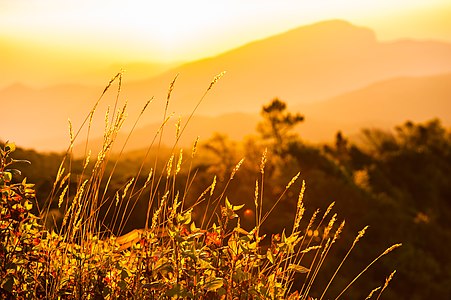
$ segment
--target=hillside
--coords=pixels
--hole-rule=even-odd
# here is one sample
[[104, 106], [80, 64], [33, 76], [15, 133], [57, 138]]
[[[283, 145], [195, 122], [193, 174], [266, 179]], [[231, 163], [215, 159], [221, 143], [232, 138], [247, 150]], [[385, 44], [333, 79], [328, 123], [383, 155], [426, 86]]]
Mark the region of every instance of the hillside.
[[293, 111], [303, 112], [307, 118], [300, 131], [308, 140], [312, 139], [324, 141], [331, 138], [339, 129], [348, 134], [355, 134], [363, 127], [380, 127], [386, 129], [393, 127], [401, 121], [409, 120], [417, 122], [423, 122], [437, 117], [447, 126], [451, 126], [451, 74], [437, 76], [419, 77], [402, 77], [378, 82], [361, 89], [347, 93], [316, 103], [292, 107]]
[[[202, 144], [205, 142], [215, 133], [222, 133], [228, 136], [232, 140], [239, 141], [248, 136], [254, 134], [256, 126], [259, 120], [259, 116], [255, 114], [241, 113], [231, 113], [215, 117], [203, 116], [196, 116], [192, 118], [178, 141], [178, 145], [189, 148], [192, 146], [197, 136]], [[125, 152], [147, 148], [155, 137], [155, 134], [161, 126], [161, 122], [156, 122], [135, 130], [128, 140], [125, 150]], [[166, 125], [162, 137], [162, 143], [170, 147], [174, 145], [176, 138], [176, 124], [179, 118], [173, 117]], [[128, 133], [119, 133], [116, 142], [115, 152], [121, 149], [127, 138]], [[103, 138], [93, 138], [89, 144], [92, 151], [98, 151], [103, 143]], [[84, 155], [84, 143], [79, 143], [74, 148], [74, 153], [79, 156]], [[188, 116], [181, 117], [181, 128], [187, 123]], [[154, 140], [158, 143], [159, 137]]]
[[[287, 107], [289, 111], [302, 113], [306, 120], [297, 127], [296, 131], [302, 139], [311, 142], [324, 142], [331, 141], [339, 129], [347, 135], [354, 135], [360, 132], [362, 128], [376, 128], [389, 129], [398, 124], [400, 120], [407, 121], [422, 122], [439, 117], [446, 127], [451, 125], [451, 74], [444, 75], [421, 77], [402, 77], [383, 81], [372, 84], [364, 88], [314, 103]], [[233, 140], [239, 141], [245, 137], [256, 133], [257, 124], [261, 118], [257, 113], [231, 113], [214, 117], [202, 116], [196, 116], [191, 120], [179, 142], [181, 146], [190, 147], [196, 136], [200, 136], [201, 141], [205, 141], [215, 133], [223, 133]], [[146, 148], [162, 123], [156, 122], [136, 130], [131, 137], [127, 145], [128, 150]], [[175, 138], [175, 124], [178, 118], [174, 117], [167, 125], [162, 141], [167, 145], [173, 145]], [[102, 143], [103, 139], [94, 139], [91, 143], [92, 149], [98, 149]], [[126, 138], [126, 134], [119, 134], [117, 144], [122, 145]], [[188, 116], [183, 116], [182, 121], [182, 126], [186, 123]]]
[[[345, 139], [333, 145], [306, 145], [296, 136], [280, 148], [283, 152], [279, 154], [270, 150], [265, 168], [264, 185], [257, 190], [263, 195], [259, 206], [267, 209], [278, 203], [276, 208], [260, 228], [263, 244], [275, 245], [273, 233], [290, 232], [294, 213], [301, 207], [298, 201], [301, 182], [306, 179], [307, 188], [303, 194], [305, 213], [298, 228], [302, 233], [309, 232], [305, 227], [317, 207], [321, 211], [312, 228], [319, 231], [316, 243], [326, 244], [326, 222], [335, 229], [345, 219], [345, 226], [323, 264], [311, 264], [308, 258], [301, 266], [312, 267], [320, 265], [321, 269], [310, 294], [314, 297], [319, 297], [352, 245], [357, 244], [356, 233], [368, 224], [368, 229], [341, 270], [340, 279], [331, 285], [328, 294], [336, 295], [369, 263], [391, 245], [403, 244], [400, 249], [381, 259], [366, 272], [346, 294], [349, 299], [364, 299], [372, 289], [383, 284], [385, 279], [396, 269], [395, 277], [386, 292], [384, 299], [448, 299], [451, 292], [449, 250], [451, 246], [450, 209], [451, 132], [437, 121], [397, 124], [399, 129], [392, 134], [381, 134], [377, 129], [370, 131], [376, 138], [362, 148]], [[208, 204], [214, 199], [222, 205], [225, 197], [245, 206], [243, 210], [237, 210], [241, 231], [255, 229], [255, 220], [252, 214], [255, 208], [255, 180], [259, 178], [261, 153], [268, 144], [250, 147], [225, 142], [222, 153], [200, 148], [193, 161], [188, 151], [184, 152], [180, 171], [169, 178], [167, 160], [171, 154], [180, 158], [178, 150], [160, 149], [151, 154], [150, 165], [146, 162], [145, 171], [140, 172], [143, 160], [142, 151], [123, 156], [118, 164], [104, 160], [99, 172], [90, 172], [93, 162], [87, 170], [83, 169], [84, 161], [72, 161], [65, 172], [70, 173], [71, 195], [80, 194], [80, 178], [85, 177], [89, 187], [80, 207], [88, 207], [103, 191], [107, 181], [106, 201], [95, 228], [115, 228], [114, 215], [123, 215], [129, 203], [133, 206], [124, 232], [145, 226], [147, 206], [152, 204], [160, 188], [173, 192], [175, 198], [184, 199], [187, 206], [195, 203], [194, 210], [188, 209], [189, 220], [201, 225], [203, 213], [215, 216]], [[20, 177], [16, 172], [14, 188], [19, 191], [23, 177], [27, 177], [27, 183], [37, 183], [38, 192], [37, 203], [43, 208], [60, 163], [61, 155], [43, 155], [36, 152], [17, 149], [13, 158], [30, 160], [32, 164], [16, 164], [23, 173]], [[20, 263], [26, 262], [31, 268], [12, 269], [33, 273], [30, 277], [16, 276], [19, 280], [36, 276], [33, 271], [48, 261], [48, 248], [54, 241], [44, 239], [52, 235], [39, 233], [18, 235], [13, 226], [7, 226], [2, 233], [30, 240], [20, 245], [43, 246], [45, 251], [30, 247], [19, 248], [18, 255], [4, 255]], [[89, 251], [85, 261], [95, 267], [85, 268], [87, 281], [98, 275], [96, 262], [104, 262], [113, 267], [124, 264], [112, 264], [106, 247], [78, 247]], [[74, 225], [73, 216], [66, 205], [58, 206], [62, 184], [59, 191], [51, 196], [50, 214], [55, 222], [49, 222], [48, 226], [63, 226], [66, 214]], [[103, 217], [128, 183], [137, 182], [137, 186], [130, 186], [135, 196], [123, 197], [120, 205], [116, 204], [113, 215]], [[172, 241], [182, 242], [181, 246], [165, 251], [170, 259], [191, 240], [190, 233]], [[20, 215], [26, 227], [37, 220], [23, 214], [10, 214], [8, 210], [4, 220], [19, 223], [14, 217]], [[221, 169], [227, 176], [244, 153], [246, 159], [232, 181], [228, 176], [221, 180]], [[71, 261], [83, 256], [70, 250], [73, 260], [54, 257], [54, 261], [66, 263], [68, 267], [48, 266], [70, 271]], [[67, 274], [43, 271], [38, 274], [57, 274], [40, 281], [28, 280], [27, 284], [53, 281]], [[213, 177], [218, 198], [199, 201], [209, 190]], [[9, 209], [20, 205], [19, 192], [12, 197], [1, 199], [8, 202], [17, 201], [17, 205], [4, 205]], [[146, 188], [149, 167], [155, 166], [154, 178]], [[62, 253], [69, 247], [64, 243], [56, 243], [57, 250], [50, 253]], [[198, 235], [202, 249], [208, 249], [212, 243]], [[301, 288], [305, 275], [300, 274], [294, 287]], [[135, 270], [145, 270], [146, 266], [138, 267], [134, 264], [130, 274], [139, 274]], [[156, 256], [142, 255], [142, 257], [164, 257], [158, 244]], [[269, 139], [269, 149], [280, 146], [274, 139]], [[331, 214], [325, 219], [332, 200], [335, 204]], [[215, 244], [215, 249], [226, 249], [229, 244]], [[253, 257], [267, 258], [265, 249]], [[256, 269], [254, 273], [261, 283], [261, 271]], [[115, 169], [111, 181], [100, 179], [108, 176]], [[185, 225], [181, 221], [171, 220], [169, 224]], [[286, 187], [286, 183], [300, 170], [299, 174]], [[324, 248], [320, 248], [314, 255], [320, 259], [320, 255]], [[37, 285], [28, 289], [34, 291], [45, 285]], [[92, 249], [102, 249], [99, 257]], [[154, 163], [155, 155], [165, 154]], [[211, 152], [211, 159], [206, 159], [205, 152]], [[3, 194], [10, 196], [8, 186]], [[221, 218], [220, 208], [218, 204], [217, 216]], [[160, 239], [153, 239], [149, 242], [153, 245]], [[148, 264], [159, 270], [159, 264]], [[87, 180], [98, 175], [99, 180]], [[16, 243], [17, 239], [3, 238]], [[199, 272], [199, 265], [195, 264], [195, 271]], [[140, 252], [142, 247], [131, 247]], [[226, 269], [222, 274], [233, 274]], [[165, 239], [165, 245], [174, 245]], [[167, 214], [175, 216], [168, 208]], [[212, 228], [207, 224], [200, 228]], [[13, 245], [5, 250], [17, 248]], [[229, 232], [236, 231], [228, 226]], [[163, 258], [166, 264], [171, 260]], [[186, 254], [183, 250], [178, 257]], [[138, 239], [142, 244], [146, 239]], [[218, 257], [213, 254], [205, 257]], [[61, 282], [74, 282], [69, 279]], [[153, 212], [158, 211], [155, 204]]]
[[300, 28], [263, 40], [254, 42], [218, 56], [184, 65], [165, 74], [149, 80], [131, 83], [128, 88], [128, 95], [132, 98], [143, 97], [144, 91], [163, 99], [168, 88], [161, 83], [169, 83], [175, 74], [180, 74], [175, 92], [177, 96], [172, 107], [183, 113], [191, 110], [212, 77], [223, 70], [228, 72], [210, 97], [200, 108], [200, 112], [206, 114], [229, 112], [257, 112], [263, 103], [276, 96], [281, 98], [291, 105], [317, 101], [360, 88], [377, 81], [400, 76], [421, 76], [451, 72], [451, 45], [437, 42], [400, 41], [389, 43], [377, 42], [374, 32], [366, 28], [357, 27], [343, 21], [328, 21]]

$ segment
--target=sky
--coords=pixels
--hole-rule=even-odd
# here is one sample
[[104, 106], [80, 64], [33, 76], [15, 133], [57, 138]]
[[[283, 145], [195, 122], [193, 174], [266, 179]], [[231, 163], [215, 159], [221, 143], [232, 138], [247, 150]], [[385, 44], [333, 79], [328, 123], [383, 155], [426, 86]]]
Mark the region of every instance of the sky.
[[[379, 40], [388, 41], [403, 38], [443, 40], [451, 43], [451, 0], [282, 0], [278, 1], [258, 0], [149, 0], [145, 1], [133, 0], [0, 0], [0, 64], [2, 68], [0, 75], [0, 89], [18, 83], [37, 88], [66, 83], [99, 85], [104, 83], [105, 74], [112, 74], [123, 68], [127, 71], [127, 79], [137, 80], [158, 74], [178, 64], [217, 55], [256, 40], [265, 38], [301, 26], [332, 19], [344, 19], [356, 25], [368, 27], [374, 30]], [[142, 65], [151, 62], [152, 67]]]
[[[440, 40], [451, 43], [451, 0], [239, 0], [80, 0], [0, 0], [0, 94], [5, 95], [26, 92], [38, 94], [47, 87], [59, 91], [65, 88], [82, 92], [84, 86], [103, 87], [110, 78], [124, 67], [126, 80], [130, 82], [146, 79], [168, 70], [180, 63], [211, 57], [256, 40], [261, 39], [299, 27], [326, 20], [337, 19], [347, 20], [355, 25], [371, 28], [379, 40], [388, 42], [398, 39]], [[38, 100], [30, 96], [29, 102]], [[26, 143], [23, 138], [20, 144]]]
[[380, 39], [417, 38], [451, 39], [451, 19], [447, 17], [451, 11], [451, 2], [447, 0], [313, 0], [278, 1], [256, 0], [202, 0], [180, 1], [170, 0], [160, 1], [70, 0], [0, 0], [0, 37], [20, 45], [26, 44], [38, 51], [47, 52], [51, 56], [56, 52], [64, 52], [68, 55], [90, 55], [99, 59], [149, 61], [185, 61], [197, 59], [219, 53], [253, 40], [262, 38], [303, 25], [327, 19], [345, 19], [356, 24], [373, 28]]

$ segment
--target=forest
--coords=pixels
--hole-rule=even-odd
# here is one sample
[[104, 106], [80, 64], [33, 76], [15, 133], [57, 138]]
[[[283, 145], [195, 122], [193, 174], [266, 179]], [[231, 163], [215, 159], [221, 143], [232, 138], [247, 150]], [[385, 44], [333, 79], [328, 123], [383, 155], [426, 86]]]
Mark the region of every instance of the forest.
[[[156, 178], [172, 180], [165, 175], [168, 160], [176, 164], [177, 156], [191, 157], [183, 162], [172, 188], [181, 194], [187, 206], [194, 205], [192, 216], [197, 225], [203, 223], [202, 217], [217, 219], [218, 207], [198, 200], [213, 180], [217, 191], [226, 191], [228, 201], [245, 205], [237, 213], [243, 229], [252, 230], [259, 213], [255, 206], [256, 183], [264, 188], [260, 215], [268, 216], [260, 231], [268, 236], [283, 231], [290, 232], [303, 180], [305, 184], [304, 201], [308, 218], [317, 210], [324, 213], [333, 202], [338, 221], [346, 220], [346, 225], [340, 239], [328, 255], [310, 292], [311, 297], [320, 297], [323, 289], [333, 275], [358, 231], [368, 224], [368, 230], [338, 274], [329, 292], [336, 295], [379, 253], [392, 244], [402, 243], [402, 247], [380, 260], [356, 281], [355, 286], [347, 291], [347, 299], [364, 299], [372, 289], [383, 284], [386, 277], [395, 269], [396, 273], [384, 293], [383, 299], [442, 299], [451, 294], [451, 262], [448, 257], [451, 246], [451, 131], [437, 119], [421, 123], [407, 121], [388, 131], [375, 128], [363, 129], [358, 137], [346, 137], [338, 130], [332, 144], [311, 144], [292, 130], [308, 121], [308, 116], [290, 112], [285, 102], [276, 98], [261, 108], [261, 119], [254, 135], [240, 141], [234, 141], [219, 133], [200, 143], [189, 149], [177, 149], [176, 156], [171, 155], [175, 150], [161, 145], [156, 149], [111, 155], [104, 174], [113, 174], [108, 182], [108, 175], [98, 184], [103, 187], [108, 184], [107, 201], [100, 211], [102, 223], [98, 225], [101, 229], [119, 235], [146, 226], [149, 196], [145, 192], [132, 194], [129, 205], [116, 208], [124, 216], [119, 224], [115, 221], [109, 203], [116, 201], [116, 191], [127, 189], [132, 178], [137, 182], [145, 185], [149, 172]], [[29, 160], [32, 164], [20, 164], [21, 175], [14, 173], [13, 182], [21, 182], [25, 176], [28, 182], [36, 183], [33, 214], [46, 214], [46, 227], [58, 231], [61, 227], [64, 215], [55, 195], [55, 180], [65, 153], [42, 153], [18, 147], [13, 158]], [[85, 159], [72, 158], [70, 162], [72, 182], [67, 197], [74, 200], [77, 183], [90, 171], [83, 168]], [[322, 225], [317, 230], [302, 233], [316, 238], [326, 226]], [[260, 180], [262, 153], [265, 157], [264, 181]], [[292, 178], [298, 179], [290, 189], [285, 188]], [[158, 196], [165, 189], [158, 187], [154, 192]], [[235, 166], [244, 158], [238, 171]]]

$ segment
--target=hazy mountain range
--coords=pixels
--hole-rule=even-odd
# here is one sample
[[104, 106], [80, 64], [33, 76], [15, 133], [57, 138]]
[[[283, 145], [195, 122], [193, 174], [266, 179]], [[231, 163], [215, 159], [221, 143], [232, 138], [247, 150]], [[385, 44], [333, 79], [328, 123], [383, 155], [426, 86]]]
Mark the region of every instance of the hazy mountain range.
[[[287, 102], [289, 110], [297, 111], [305, 115], [306, 120], [298, 129], [305, 139], [315, 142], [331, 139], [338, 129], [350, 134], [357, 132], [363, 126], [386, 127], [401, 123], [406, 120], [421, 121], [435, 117], [441, 118], [446, 125], [451, 125], [451, 44], [435, 41], [400, 40], [387, 43], [379, 42], [371, 29], [358, 27], [344, 21], [334, 20], [298, 28], [282, 34], [248, 44], [217, 56], [185, 64], [145, 80], [128, 80], [125, 74], [119, 103], [128, 100], [129, 116], [126, 127], [130, 128], [145, 102], [153, 96], [154, 100], [140, 121], [135, 139], [129, 142], [133, 149], [145, 146], [161, 120], [169, 83], [179, 73], [169, 106], [169, 113], [175, 112], [174, 120], [181, 114], [183, 123], [201, 97], [215, 75], [225, 70], [226, 74], [214, 87], [200, 105], [193, 119], [183, 143], [194, 140], [196, 135], [200, 135], [205, 139], [216, 131], [221, 131], [236, 139], [253, 132], [262, 106], [276, 96]], [[3, 116], [0, 139], [14, 140], [20, 145], [42, 149], [63, 149], [68, 140], [67, 117], [71, 118], [75, 127], [80, 124], [105, 86], [60, 85], [39, 89], [32, 89], [19, 83], [0, 90]], [[113, 108], [117, 85], [113, 85], [97, 110], [100, 120], [91, 136], [100, 136], [105, 111], [108, 104]], [[105, 74], [105, 83], [114, 74]]]

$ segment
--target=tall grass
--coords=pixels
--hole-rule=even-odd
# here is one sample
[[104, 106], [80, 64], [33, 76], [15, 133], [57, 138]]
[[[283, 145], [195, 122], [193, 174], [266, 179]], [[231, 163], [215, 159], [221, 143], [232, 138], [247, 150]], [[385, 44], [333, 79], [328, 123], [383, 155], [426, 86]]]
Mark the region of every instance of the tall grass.
[[[271, 207], [263, 209], [263, 199], [265, 184], [265, 166], [269, 155], [266, 149], [262, 154], [259, 177], [255, 183], [255, 228], [249, 231], [241, 227], [237, 212], [245, 206], [227, 199], [227, 190], [245, 160], [241, 159], [231, 171], [222, 190], [217, 190], [216, 176], [192, 204], [187, 205], [186, 200], [197, 174], [193, 168], [196, 157], [198, 140], [194, 140], [190, 155], [184, 153], [178, 142], [195, 111], [224, 73], [214, 78], [185, 123], [177, 122], [174, 144], [169, 157], [163, 161], [164, 168], [159, 167], [160, 155], [156, 155], [152, 166], [144, 165], [152, 149], [160, 150], [162, 133], [172, 116], [168, 111], [168, 104], [177, 78], [170, 84], [160, 128], [154, 135], [136, 175], [125, 182], [122, 188], [111, 193], [111, 181], [128, 140], [151, 101], [145, 103], [114, 162], [110, 162], [117, 137], [126, 119], [127, 103], [120, 105], [120, 97], [122, 74], [119, 73], [109, 82], [79, 128], [75, 132], [70, 121], [70, 144], [55, 177], [53, 189], [44, 205], [39, 208], [39, 217], [31, 214], [31, 200], [34, 196], [33, 186], [26, 182], [13, 183], [10, 165], [18, 162], [10, 157], [14, 149], [13, 144], [7, 144], [1, 151], [0, 171], [1, 207], [0, 234], [1, 241], [0, 294], [5, 299], [235, 299], [310, 299], [310, 292], [331, 249], [339, 239], [346, 223], [333, 213], [333, 202], [323, 214], [317, 209], [303, 228], [301, 221], [306, 218], [303, 198], [306, 184], [297, 182], [299, 174], [293, 177]], [[287, 191], [299, 186], [299, 196], [291, 233], [285, 231], [267, 237], [260, 229]], [[102, 149], [94, 156], [89, 149], [90, 129], [98, 104], [117, 80], [118, 87], [113, 109], [105, 114], [105, 126]], [[147, 202], [145, 227], [124, 234], [124, 229], [138, 200], [145, 197]], [[73, 149], [83, 127], [87, 127], [84, 156], [80, 174], [74, 175]], [[325, 298], [330, 287], [351, 252], [366, 232], [367, 226], [360, 231], [318, 299]], [[370, 266], [401, 244], [396, 244], [384, 251], [365, 268], [337, 295], [327, 295], [328, 298], [339, 299]], [[50, 208], [56, 204], [63, 214], [61, 222], [51, 219]], [[368, 299], [375, 295], [379, 298], [393, 276], [393, 272], [381, 288], [372, 290]], [[178, 184], [181, 171], [188, 175], [182, 189]], [[54, 230], [46, 229], [43, 224], [54, 223]], [[202, 214], [194, 220], [193, 212], [199, 210]], [[147, 180], [143, 183], [138, 180], [143, 174]], [[322, 234], [315, 237], [323, 226]]]

